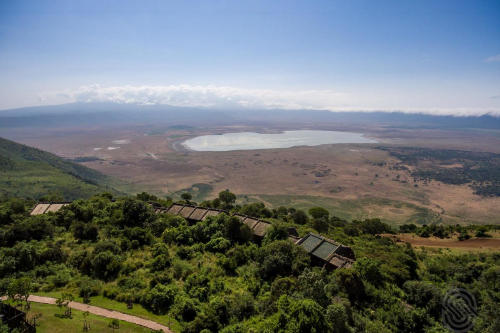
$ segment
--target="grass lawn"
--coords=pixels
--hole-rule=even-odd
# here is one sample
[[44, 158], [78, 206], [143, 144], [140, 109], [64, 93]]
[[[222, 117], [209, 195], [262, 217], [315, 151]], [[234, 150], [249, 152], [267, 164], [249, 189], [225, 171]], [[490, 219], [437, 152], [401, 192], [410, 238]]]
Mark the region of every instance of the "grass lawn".
[[[91, 297], [91, 301], [90, 305], [96, 306], [132, 315], [157, 322], [168, 327], [175, 332], [180, 332], [181, 328], [180, 324], [171, 316], [169, 323], [169, 315], [157, 315], [149, 311], [139, 304], [134, 304], [133, 309], [127, 309], [127, 304], [108, 299], [102, 296], [95, 296]], [[57, 292], [38, 292], [34, 294], [41, 296], [52, 297], [57, 298], [61, 297], [62, 291]], [[75, 297], [75, 301], [83, 303], [83, 299], [80, 297]], [[76, 293], [73, 293], [74, 296]]]
[[[81, 311], [72, 309], [72, 317], [64, 317], [64, 309], [54, 305], [34, 303], [31, 303], [31, 309], [27, 317], [31, 319], [34, 315], [41, 314], [42, 316], [37, 319], [37, 333], [55, 333], [78, 332], [83, 332], [83, 315]], [[108, 326], [112, 319], [91, 314], [86, 318], [91, 327], [90, 332], [113, 332], [113, 329], [109, 328]], [[122, 321], [120, 321], [119, 329], [114, 330], [117, 333], [150, 333], [151, 329]]]

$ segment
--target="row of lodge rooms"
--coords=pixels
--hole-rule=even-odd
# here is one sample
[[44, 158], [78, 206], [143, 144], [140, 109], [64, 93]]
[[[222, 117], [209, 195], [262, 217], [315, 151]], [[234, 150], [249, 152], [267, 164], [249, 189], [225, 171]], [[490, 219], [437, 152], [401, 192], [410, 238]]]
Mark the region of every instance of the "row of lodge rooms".
[[[340, 268], [351, 268], [355, 260], [355, 256], [353, 250], [349, 247], [336, 242], [314, 233], [309, 233], [301, 239], [295, 227], [288, 227], [289, 240], [305, 249], [311, 257], [313, 264], [329, 270]], [[157, 214], [163, 213], [182, 216], [191, 224], [206, 220], [209, 216], [216, 216], [222, 213], [236, 217], [241, 221], [252, 229], [256, 242], [260, 243], [271, 226], [270, 222], [257, 218], [239, 214], [235, 214], [231, 215], [228, 211], [217, 209], [187, 205], [176, 203], [167, 208], [151, 203], [151, 205]], [[71, 202], [58, 202], [56, 203], [38, 203], [32, 210], [30, 214], [37, 215], [57, 211]]]

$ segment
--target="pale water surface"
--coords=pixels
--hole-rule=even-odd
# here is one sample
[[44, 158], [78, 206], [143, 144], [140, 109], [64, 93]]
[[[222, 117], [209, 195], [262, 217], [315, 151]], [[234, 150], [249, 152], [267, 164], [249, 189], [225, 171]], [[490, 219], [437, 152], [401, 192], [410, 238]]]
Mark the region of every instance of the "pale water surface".
[[365, 138], [363, 134], [346, 132], [330, 131], [299, 130], [297, 131], [288, 131], [278, 134], [265, 134], [249, 132], [233, 133], [228, 133], [221, 135], [210, 135], [200, 136], [186, 141], [182, 144], [189, 149], [196, 151], [221, 151], [244, 150], [287, 148], [298, 146], [313, 146], [325, 144], [354, 143], [377, 143], [378, 141]]

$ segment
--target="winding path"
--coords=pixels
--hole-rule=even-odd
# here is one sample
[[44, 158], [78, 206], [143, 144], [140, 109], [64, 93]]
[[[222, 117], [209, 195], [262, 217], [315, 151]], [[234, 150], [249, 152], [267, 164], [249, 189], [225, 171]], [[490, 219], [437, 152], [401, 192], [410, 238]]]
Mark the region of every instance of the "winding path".
[[[120, 320], [138, 325], [155, 330], [162, 330], [166, 333], [175, 333], [167, 327], [156, 322], [120, 312], [106, 309], [94, 306], [72, 301], [69, 305], [72, 309], [83, 311], [88, 311], [89, 313], [101, 316], [108, 318]], [[28, 301], [37, 303], [50, 304], [56, 305], [56, 300], [55, 298], [32, 295], [29, 295]], [[2, 300], [6, 300], [6, 297], [2, 297]]]

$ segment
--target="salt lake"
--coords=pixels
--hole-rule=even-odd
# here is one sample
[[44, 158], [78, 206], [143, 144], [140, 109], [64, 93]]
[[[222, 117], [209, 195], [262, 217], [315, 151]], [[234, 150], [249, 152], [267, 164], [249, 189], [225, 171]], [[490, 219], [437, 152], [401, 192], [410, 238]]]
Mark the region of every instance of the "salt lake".
[[300, 130], [296, 131], [287, 131], [277, 134], [267, 134], [248, 132], [232, 133], [228, 133], [220, 135], [208, 135], [196, 137], [181, 143], [187, 148], [194, 151], [224, 151], [287, 148], [299, 146], [314, 146], [326, 144], [355, 143], [378, 143], [378, 141], [366, 138], [362, 134], [358, 133], [331, 131]]

